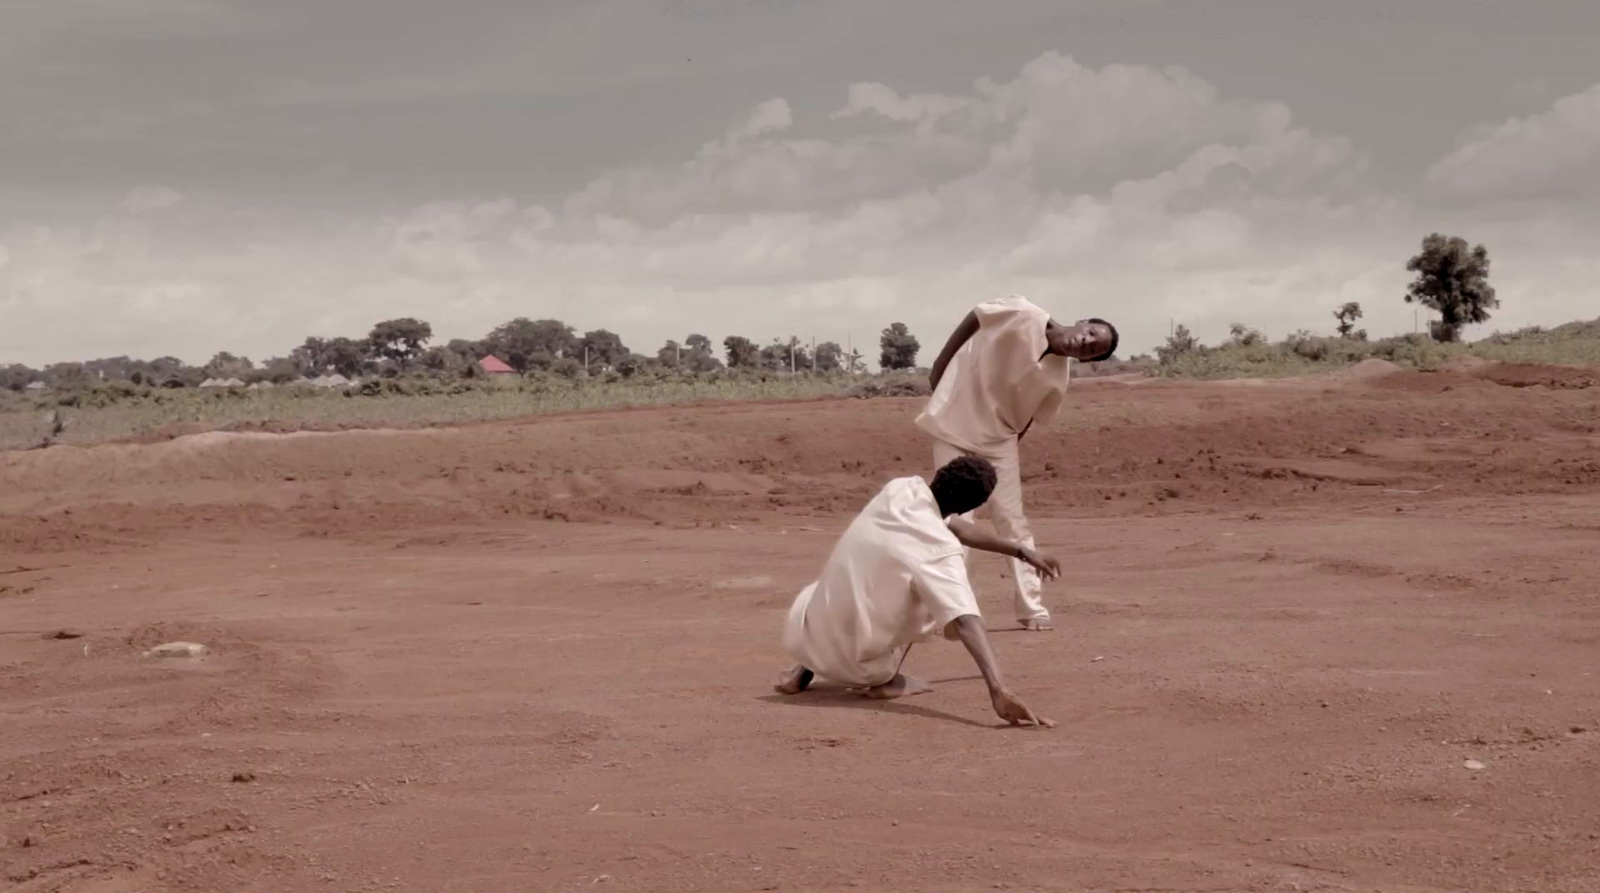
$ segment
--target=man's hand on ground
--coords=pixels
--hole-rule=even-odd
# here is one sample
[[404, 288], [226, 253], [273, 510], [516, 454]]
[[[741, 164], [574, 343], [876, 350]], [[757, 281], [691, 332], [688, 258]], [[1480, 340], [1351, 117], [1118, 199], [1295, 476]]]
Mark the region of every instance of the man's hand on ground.
[[993, 705], [999, 717], [1014, 726], [1027, 723], [1052, 729], [1056, 724], [1049, 719], [1037, 716], [1019, 699], [1006, 689], [999, 689], [991, 693]]

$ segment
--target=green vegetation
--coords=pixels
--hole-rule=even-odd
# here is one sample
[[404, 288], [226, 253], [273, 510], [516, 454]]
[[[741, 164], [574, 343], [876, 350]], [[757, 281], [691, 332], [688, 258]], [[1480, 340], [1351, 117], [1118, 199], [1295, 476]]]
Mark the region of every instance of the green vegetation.
[[1157, 352], [1159, 360], [1146, 366], [1153, 374], [1176, 378], [1215, 379], [1246, 377], [1277, 377], [1331, 371], [1368, 359], [1382, 359], [1407, 368], [1434, 369], [1458, 357], [1471, 356], [1491, 361], [1569, 365], [1600, 365], [1600, 320], [1568, 323], [1548, 330], [1537, 326], [1503, 334], [1498, 333], [1473, 343], [1445, 343], [1417, 334], [1372, 341], [1356, 337], [1321, 337], [1302, 331], [1274, 343], [1237, 337], [1217, 347], [1202, 346], [1181, 326]]
[[0, 392], [0, 449], [24, 449], [38, 445], [50, 430], [49, 414], [59, 411], [68, 424], [55, 443], [78, 445], [210, 430], [335, 430], [345, 428], [406, 428], [587, 410], [676, 405], [713, 401], [794, 400], [834, 397], [926, 393], [926, 384], [915, 373], [875, 376], [727, 371], [701, 375], [645, 373], [626, 378], [614, 374], [588, 379], [536, 376], [503, 384], [477, 379], [446, 381], [417, 376], [370, 380], [346, 389], [273, 388], [268, 390], [155, 388], [120, 381], [41, 392]]

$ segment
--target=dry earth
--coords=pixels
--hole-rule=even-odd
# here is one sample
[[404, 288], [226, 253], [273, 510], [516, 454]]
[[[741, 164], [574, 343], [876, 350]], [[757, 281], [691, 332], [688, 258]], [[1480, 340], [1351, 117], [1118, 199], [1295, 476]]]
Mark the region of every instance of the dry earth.
[[[1426, 375], [1366, 364], [1334, 378], [1270, 383], [1095, 382], [1074, 389], [1066, 418], [1024, 441], [1026, 488], [1042, 543], [1066, 560], [1069, 578], [1048, 590], [1059, 628], [1046, 635], [1014, 631], [1001, 563], [980, 558], [973, 567], [1002, 663], [1017, 691], [1058, 729], [1000, 728], [965, 652], [949, 643], [914, 652], [909, 663], [938, 690], [900, 704], [867, 704], [825, 686], [792, 700], [772, 695], [782, 613], [851, 514], [888, 476], [928, 471], [930, 450], [911, 426], [917, 400], [838, 401], [601, 413], [427, 431], [192, 436], [170, 441], [0, 455], [0, 886], [23, 893], [167, 891], [906, 890], [1588, 891], [1600, 886], [1600, 390], [1580, 371], [1486, 365]], [[173, 640], [207, 644], [203, 660], [145, 659], [143, 650]]]

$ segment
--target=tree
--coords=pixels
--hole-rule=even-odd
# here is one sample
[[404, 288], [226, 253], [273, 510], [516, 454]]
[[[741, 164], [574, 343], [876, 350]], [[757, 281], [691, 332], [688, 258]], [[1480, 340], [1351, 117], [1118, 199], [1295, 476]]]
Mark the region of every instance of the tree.
[[652, 358], [636, 353], [631, 353], [615, 361], [612, 365], [614, 370], [625, 378], [634, 376], [644, 369], [653, 362]]
[[248, 358], [236, 357], [227, 351], [217, 353], [204, 368], [207, 375], [212, 378], [225, 379], [243, 378], [247, 374], [254, 370], [254, 363]]
[[787, 341], [775, 338], [771, 344], [760, 350], [760, 362], [763, 367], [776, 371], [801, 371], [810, 369], [810, 360], [809, 353], [797, 337], [791, 336]]
[[350, 379], [360, 375], [367, 356], [366, 347], [363, 343], [347, 337], [338, 337], [327, 342], [325, 351], [326, 367]]
[[835, 342], [822, 342], [816, 347], [813, 358], [816, 370], [820, 372], [837, 372], [843, 367], [844, 354], [840, 346]]
[[0, 369], [0, 388], [15, 391], [24, 391], [29, 384], [39, 379], [39, 373], [29, 367], [19, 364], [13, 364]]
[[581, 343], [573, 328], [557, 320], [550, 319], [534, 321], [524, 318], [517, 318], [495, 328], [482, 342], [482, 346], [521, 373], [533, 369], [553, 369], [556, 360], [571, 357]]
[[674, 340], [669, 339], [657, 353], [657, 362], [667, 368], [677, 368], [683, 364], [683, 348]]
[[54, 387], [82, 387], [91, 384], [90, 378], [86, 372], [82, 363], [72, 362], [54, 363], [44, 369], [42, 379]]
[[289, 358], [272, 358], [262, 362], [260, 379], [278, 384], [284, 384], [290, 382], [299, 377], [299, 370], [297, 364]]
[[700, 334], [690, 334], [685, 340], [683, 346], [687, 353], [682, 358], [682, 364], [686, 367], [697, 373], [709, 372], [721, 368], [722, 364], [714, 355], [711, 340], [705, 336]]
[[187, 365], [179, 358], [168, 356], [163, 356], [143, 364], [144, 368], [140, 370], [144, 383], [157, 386], [163, 386], [173, 381], [182, 379]]
[[614, 368], [632, 356], [632, 352], [626, 347], [618, 335], [602, 328], [585, 333], [577, 350], [573, 354], [574, 358], [586, 359], [590, 367], [607, 367]]
[[1186, 326], [1178, 325], [1165, 344], [1156, 348], [1156, 352], [1159, 362], [1163, 364], [1169, 364], [1180, 356], [1193, 352], [1199, 348], [1198, 340], [1190, 333]]
[[760, 365], [761, 351], [750, 339], [740, 336], [727, 336], [723, 343], [727, 360], [727, 366], [731, 368], [752, 368]]
[[1257, 344], [1263, 341], [1263, 335], [1257, 330], [1251, 329], [1238, 322], [1230, 324], [1230, 339], [1234, 345], [1247, 346]]
[[1366, 330], [1355, 330], [1354, 325], [1355, 320], [1362, 318], [1363, 312], [1358, 302], [1347, 302], [1335, 310], [1333, 315], [1338, 322], [1337, 331], [1342, 339], [1366, 341]]
[[909, 369], [915, 367], [917, 355], [920, 349], [920, 344], [903, 323], [896, 322], [882, 332], [880, 339], [880, 367], [887, 369]]
[[677, 340], [668, 340], [657, 353], [657, 364], [667, 368], [673, 368], [695, 373], [703, 373], [713, 371], [722, 367], [723, 363], [713, 355], [711, 341], [703, 335], [690, 334], [681, 345]]
[[462, 356], [444, 346], [435, 346], [428, 349], [421, 355], [420, 360], [422, 367], [437, 375], [459, 374], [465, 371], [467, 364]]
[[317, 377], [334, 372], [350, 378], [360, 374], [363, 364], [367, 357], [368, 344], [344, 337], [325, 339], [318, 337], [308, 337], [304, 343], [292, 351], [289, 358], [304, 377]]
[[378, 323], [369, 333], [368, 340], [372, 355], [395, 362], [403, 369], [420, 354], [424, 347], [432, 338], [431, 324], [412, 318], [399, 318]]
[[1490, 262], [1486, 248], [1481, 244], [1470, 248], [1464, 239], [1433, 233], [1423, 239], [1421, 251], [1408, 262], [1406, 269], [1417, 274], [1404, 298], [1407, 303], [1417, 303], [1439, 312], [1441, 319], [1430, 324], [1431, 333], [1437, 341], [1456, 342], [1464, 325], [1485, 323], [1490, 317], [1489, 311], [1499, 306], [1495, 291], [1488, 281]]
[[130, 380], [133, 373], [142, 369], [146, 365], [139, 361], [133, 360], [127, 356], [120, 356], [92, 360], [83, 364], [85, 374], [92, 378], [108, 380]]
[[181, 372], [186, 368], [186, 364], [176, 357], [164, 356], [151, 361], [147, 364], [149, 373], [153, 376], [159, 378], [172, 376]]
[[324, 373], [327, 367], [326, 357], [327, 347], [327, 340], [313, 336], [306, 338], [302, 345], [291, 350], [288, 358], [295, 364], [300, 375], [304, 377], [313, 377]]

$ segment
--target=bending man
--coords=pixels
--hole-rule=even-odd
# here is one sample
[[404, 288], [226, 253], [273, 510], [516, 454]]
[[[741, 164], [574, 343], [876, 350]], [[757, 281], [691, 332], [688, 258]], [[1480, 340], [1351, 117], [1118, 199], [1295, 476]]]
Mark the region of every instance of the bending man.
[[[1021, 296], [1010, 296], [978, 304], [954, 331], [930, 369], [933, 394], [915, 423], [934, 438], [934, 462], [936, 468], [961, 455], [982, 456], [995, 466], [999, 479], [988, 509], [999, 536], [1032, 547], [1035, 543], [1023, 507], [1018, 448], [1020, 439], [1034, 423], [1047, 424], [1056, 415], [1069, 382], [1071, 361], [1094, 362], [1111, 357], [1119, 343], [1116, 328], [1096, 317], [1066, 327], [1055, 322], [1046, 311]], [[1050, 616], [1041, 599], [1039, 575], [1025, 560], [1015, 559], [1011, 562], [1016, 618], [1025, 629], [1050, 630]]]
[[776, 687], [783, 694], [800, 694], [817, 676], [863, 690], [868, 698], [891, 699], [932, 691], [927, 683], [899, 672], [910, 646], [939, 634], [964, 643], [986, 681], [995, 713], [1011, 724], [1055, 725], [1036, 715], [1007, 689], [992, 651], [966, 569], [964, 546], [1010, 555], [1054, 577], [1060, 573], [1060, 563], [1025, 546], [1006, 542], [955, 516], [970, 512], [985, 503], [996, 486], [996, 470], [986, 459], [960, 456], [937, 470], [931, 484], [914, 475], [889, 481], [857, 516], [834, 547], [818, 579], [801, 590], [790, 609], [782, 638], [784, 647], [798, 663], [782, 674]]

